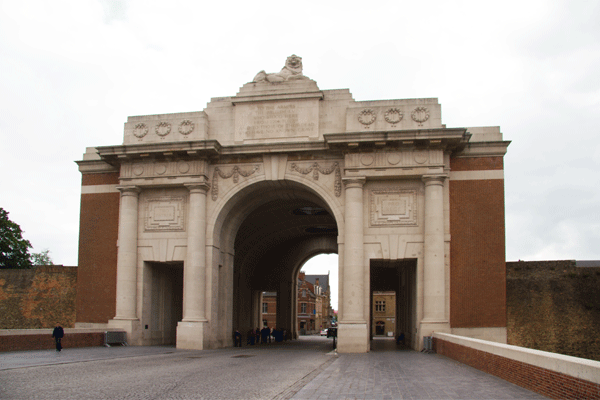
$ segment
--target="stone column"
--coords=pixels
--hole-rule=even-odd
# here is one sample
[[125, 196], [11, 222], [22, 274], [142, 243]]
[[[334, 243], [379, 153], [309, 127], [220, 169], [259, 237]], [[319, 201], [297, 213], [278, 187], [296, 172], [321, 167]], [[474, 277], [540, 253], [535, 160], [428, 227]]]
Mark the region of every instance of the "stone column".
[[369, 339], [367, 324], [367, 318], [364, 314], [365, 306], [365, 271], [364, 246], [363, 189], [366, 179], [362, 177], [344, 179], [345, 187], [345, 210], [343, 275], [341, 299], [343, 304], [343, 311], [339, 325], [337, 350], [341, 353], [359, 353], [368, 351]]
[[425, 184], [424, 252], [423, 263], [423, 288], [424, 292], [423, 301], [423, 319], [421, 323], [421, 336], [430, 336], [433, 331], [449, 332], [449, 324], [445, 314], [446, 306], [445, 275], [444, 206], [444, 187], [445, 175], [427, 175], [422, 178]]
[[118, 236], [117, 271], [116, 302], [116, 315], [113, 320], [137, 320], [137, 251], [138, 229], [138, 204], [139, 188], [132, 186], [119, 187], [121, 195]]
[[279, 282], [279, 287], [277, 293], [277, 327], [282, 328], [293, 334], [296, 332], [297, 318], [295, 318], [296, 314], [295, 310], [296, 306], [296, 300], [295, 302], [297, 288], [296, 290], [293, 280], [283, 279]]
[[137, 316], [137, 253], [138, 231], [138, 200], [140, 189], [134, 186], [117, 187], [121, 193], [121, 198], [119, 212], [117, 263], [116, 302], [116, 316], [107, 322], [111, 329], [123, 329], [127, 334], [128, 343], [136, 345], [141, 344], [140, 322]]
[[194, 349], [203, 349], [203, 330], [206, 319], [206, 226], [206, 194], [209, 188], [208, 183], [186, 184], [190, 192], [188, 207], [188, 216], [187, 231], [188, 235], [186, 260], [184, 264], [183, 305], [183, 318], [177, 328], [177, 348]]

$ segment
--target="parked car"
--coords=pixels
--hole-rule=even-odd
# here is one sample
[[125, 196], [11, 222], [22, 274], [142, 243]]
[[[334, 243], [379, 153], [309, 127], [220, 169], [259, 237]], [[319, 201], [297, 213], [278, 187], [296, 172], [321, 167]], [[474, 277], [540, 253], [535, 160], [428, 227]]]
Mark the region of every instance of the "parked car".
[[320, 336], [327, 336], [328, 334], [328, 329], [324, 329], [320, 331]]

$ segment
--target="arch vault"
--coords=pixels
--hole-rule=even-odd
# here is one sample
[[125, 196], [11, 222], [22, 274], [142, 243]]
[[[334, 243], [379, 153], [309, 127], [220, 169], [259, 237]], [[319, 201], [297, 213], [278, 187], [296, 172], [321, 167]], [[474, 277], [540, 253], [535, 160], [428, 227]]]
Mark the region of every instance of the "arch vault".
[[365, 352], [369, 350], [372, 289], [379, 285], [398, 290], [407, 341], [416, 349], [435, 330], [506, 342], [503, 159], [508, 145], [497, 127], [447, 128], [441, 123], [441, 108], [436, 99], [353, 101], [349, 90], [320, 90], [315, 82], [302, 74], [301, 59], [293, 55], [279, 74], [260, 73], [233, 97], [214, 98], [202, 112], [128, 117], [122, 145], [88, 148], [79, 164], [82, 178], [77, 316], [77, 327], [108, 327], [126, 330], [129, 344], [145, 345], [174, 343], [179, 348], [199, 349], [232, 346], [232, 332], [258, 326], [262, 291], [277, 292], [277, 320], [283, 328], [295, 333], [296, 284], [300, 267], [309, 258], [318, 253], [339, 253], [338, 352]]

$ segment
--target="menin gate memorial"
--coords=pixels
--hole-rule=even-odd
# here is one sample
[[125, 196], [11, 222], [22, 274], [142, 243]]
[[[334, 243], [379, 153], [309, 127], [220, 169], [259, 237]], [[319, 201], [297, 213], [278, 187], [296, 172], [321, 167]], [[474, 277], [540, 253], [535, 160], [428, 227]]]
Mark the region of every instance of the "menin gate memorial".
[[82, 175], [77, 314], [77, 325], [126, 329], [130, 345], [176, 344], [178, 348], [201, 349], [232, 346], [232, 331], [259, 327], [263, 291], [277, 292], [277, 325], [297, 335], [295, 299], [298, 271], [305, 261], [319, 253], [339, 254], [339, 352], [368, 352], [370, 345], [372, 292], [396, 291], [396, 331], [405, 333], [408, 344], [419, 350], [423, 337], [437, 331], [506, 342], [506, 320], [503, 157], [510, 142], [504, 141], [498, 127], [448, 128], [441, 122], [441, 107], [435, 99], [355, 101], [348, 90], [320, 90], [315, 82], [302, 74], [302, 58], [292, 55], [279, 73], [260, 72], [234, 96], [214, 98], [203, 111], [130, 117], [125, 124], [123, 145], [88, 148], [78, 165]]

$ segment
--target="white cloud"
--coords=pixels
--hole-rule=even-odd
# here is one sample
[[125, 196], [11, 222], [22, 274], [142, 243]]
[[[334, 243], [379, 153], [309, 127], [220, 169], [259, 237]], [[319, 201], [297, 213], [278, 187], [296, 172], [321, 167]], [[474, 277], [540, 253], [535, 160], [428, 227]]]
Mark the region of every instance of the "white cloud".
[[0, 206], [8, 210], [38, 250], [49, 248], [55, 261], [69, 265], [77, 264], [80, 175], [73, 161], [79, 159], [87, 146], [121, 144], [126, 116], [199, 110], [213, 97], [233, 95], [260, 70], [278, 71], [287, 55], [295, 53], [303, 57], [305, 73], [325, 89], [349, 88], [356, 100], [423, 97], [438, 97], [443, 106], [443, 120], [449, 127], [500, 125], [506, 140], [513, 140], [505, 159], [507, 259], [600, 258], [597, 234], [600, 216], [594, 209], [599, 200], [600, 116], [600, 3], [540, 0], [493, 3], [476, 1], [377, 2], [367, 6], [362, 2], [282, 3], [278, 1], [255, 2], [123, 1], [78, 0], [5, 2], [0, 3], [0, 124]]

